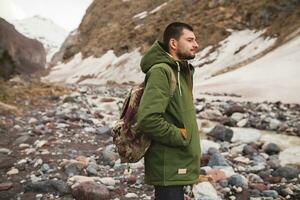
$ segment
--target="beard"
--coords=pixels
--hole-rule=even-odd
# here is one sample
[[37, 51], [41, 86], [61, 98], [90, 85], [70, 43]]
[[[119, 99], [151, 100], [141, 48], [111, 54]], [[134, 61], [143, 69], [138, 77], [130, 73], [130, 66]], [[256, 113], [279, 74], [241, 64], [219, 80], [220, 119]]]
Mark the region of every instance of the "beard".
[[195, 58], [195, 54], [193, 54], [185, 52], [177, 51], [176, 53], [178, 58], [180, 58], [182, 60], [190, 60]]

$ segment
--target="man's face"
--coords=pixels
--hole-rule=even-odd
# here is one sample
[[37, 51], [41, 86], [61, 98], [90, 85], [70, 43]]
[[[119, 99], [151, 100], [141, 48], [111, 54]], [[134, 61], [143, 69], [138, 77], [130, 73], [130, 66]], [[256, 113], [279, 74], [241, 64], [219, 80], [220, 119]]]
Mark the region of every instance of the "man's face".
[[182, 34], [178, 40], [176, 40], [177, 42], [176, 54], [179, 59], [183, 60], [187, 60], [195, 58], [195, 55], [199, 46], [198, 45], [196, 41], [196, 38], [193, 32], [187, 29], [183, 29], [182, 32]]

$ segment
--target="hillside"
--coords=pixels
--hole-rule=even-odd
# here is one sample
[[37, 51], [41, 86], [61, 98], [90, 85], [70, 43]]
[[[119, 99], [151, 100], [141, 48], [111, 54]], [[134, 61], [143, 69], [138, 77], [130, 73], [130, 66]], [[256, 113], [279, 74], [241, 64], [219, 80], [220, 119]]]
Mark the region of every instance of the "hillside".
[[[257, 1], [253, 0], [237, 1], [232, 0], [212, 1], [150, 1], [144, 1], [139, 7], [135, 1], [113, 1], [109, 3], [99, 0], [93, 2], [89, 8], [78, 29], [69, 36], [62, 46], [60, 52], [55, 55], [51, 64], [55, 66], [43, 80], [67, 83], [94, 84], [105, 84], [109, 83], [128, 84], [137, 83], [143, 80], [144, 75], [139, 68], [139, 63], [143, 53], [152, 43], [157, 38], [161, 37], [164, 26], [172, 21], [179, 20], [192, 24], [195, 29], [200, 49], [192, 63], [196, 67], [194, 92], [196, 97], [201, 98], [203, 94], [219, 98], [233, 96], [239, 97], [239, 100], [265, 100], [276, 101], [281, 99], [276, 97], [285, 96], [284, 101], [291, 103], [300, 103], [300, 96], [295, 94], [294, 90], [300, 90], [299, 74], [296, 60], [282, 59], [281, 63], [285, 68], [280, 67], [274, 62], [269, 61], [264, 65], [259, 65], [259, 72], [262, 77], [269, 77], [267, 82], [255, 80], [258, 76], [255, 72], [243, 75], [249, 79], [248, 84], [243, 84], [233, 87], [231, 79], [236, 81], [240, 76], [240, 72], [232, 73], [237, 76], [222, 82], [223, 87], [218, 87], [209, 79], [233, 71], [238, 71], [256, 61], [271, 53], [291, 40], [296, 41], [300, 34], [300, 1]], [[272, 90], [272, 86], [266, 87], [274, 82], [286, 84], [279, 92]], [[272, 68], [277, 69], [276, 76], [268, 76]], [[300, 57], [296, 42], [295, 47], [294, 57]], [[275, 53], [280, 61], [282, 55]], [[295, 74], [297, 76], [290, 76], [284, 72]], [[110, 10], [120, 10], [111, 14]]]
[[28, 38], [16, 30], [13, 25], [4, 20], [5, 19], [0, 18], [0, 78], [8, 79], [9, 78], [16, 73], [21, 74], [25, 74], [30, 75], [38, 71], [40, 71], [44, 68], [46, 60], [46, 55], [45, 50], [42, 44], [36, 40]]
[[[201, 0], [197, 1], [193, 0], [172, 0], [168, 1], [162, 0], [156, 0], [150, 1], [146, 0], [134, 1], [128, 1], [114, 0], [110, 1], [100, 0], [95, 0], [88, 9], [78, 29], [77, 35], [77, 39], [74, 43], [67, 45], [63, 58], [65, 60], [69, 59], [76, 54], [81, 52], [84, 58], [92, 55], [96, 57], [100, 57], [109, 50], [112, 50], [119, 56], [124, 53], [130, 52], [136, 48], [140, 48], [142, 53], [152, 44], [155, 39], [160, 37], [164, 27], [169, 23], [173, 21], [181, 21], [189, 23], [194, 27], [201, 49], [210, 45], [214, 45], [227, 37], [230, 33], [227, 29], [240, 30], [249, 29], [260, 30], [268, 28], [264, 35], [269, 36], [276, 37], [280, 39], [284, 38], [290, 33], [296, 30], [300, 25], [300, 3], [296, 0], [285, 1], [275, 0], [215, 0], [211, 1]], [[119, 12], [110, 12], [115, 10]]]

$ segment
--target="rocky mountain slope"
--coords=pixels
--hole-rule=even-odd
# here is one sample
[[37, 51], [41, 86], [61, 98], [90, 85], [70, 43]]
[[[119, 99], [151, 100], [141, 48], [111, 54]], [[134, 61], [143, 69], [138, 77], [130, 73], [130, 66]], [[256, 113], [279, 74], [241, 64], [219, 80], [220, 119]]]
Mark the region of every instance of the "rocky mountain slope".
[[15, 30], [14, 26], [5, 21], [4, 19], [0, 18], [0, 77], [7, 79], [13, 74], [18, 73], [27, 74], [31, 74], [40, 70], [45, 67], [46, 59], [46, 54], [44, 48], [42, 44], [36, 40], [30, 39], [26, 37], [17, 31]]
[[140, 47], [142, 53], [153, 43], [155, 39], [160, 37], [164, 27], [169, 23], [173, 21], [181, 21], [189, 23], [195, 28], [196, 35], [199, 41], [200, 49], [215, 44], [224, 39], [229, 35], [228, 29], [238, 30], [249, 29], [261, 30], [267, 28], [265, 36], [272, 36], [278, 38], [284, 38], [290, 33], [296, 30], [300, 25], [300, 4], [298, 0], [283, 1], [275, 0], [245, 0], [241, 1], [235, 0], [213, 0], [209, 1], [203, 0], [172, 0], [168, 1], [162, 0], [147, 1], [149, 0], [133, 1], [128, 1], [114, 0], [110, 1], [100, 0], [95, 0], [88, 9], [80, 25], [76, 36], [77, 40], [67, 46], [63, 56], [63, 60], [68, 59], [80, 52], [86, 57], [93, 55], [96, 57], [100, 57], [109, 50], [114, 50], [117, 56]]
[[[109, 3], [97, 0], [90, 6], [79, 28], [70, 35], [64, 43], [60, 51], [54, 57], [51, 64], [55, 66], [43, 80], [67, 83], [94, 84], [104, 84], [111, 83], [126, 84], [137, 83], [143, 80], [144, 75], [139, 68], [139, 64], [142, 54], [152, 43], [155, 39], [161, 37], [163, 29], [169, 22], [178, 20], [193, 24], [200, 45], [200, 49], [192, 63], [196, 68], [194, 93], [197, 98], [204, 95], [215, 96], [212, 98], [231, 98], [235, 96], [235, 100], [248, 101], [278, 101], [282, 100], [291, 103], [300, 103], [300, 96], [295, 91], [300, 89], [299, 71], [297, 58], [299, 57], [300, 17], [300, 1], [282, 1], [268, 0], [262, 1], [250, 0], [240, 1], [230, 0], [196, 1], [189, 0], [181, 1], [142, 1], [139, 5], [134, 1], [113, 1]], [[278, 90], [273, 90], [272, 83], [278, 83]], [[274, 70], [274, 76], [269, 76], [270, 70]], [[109, 12], [112, 10], [118, 10], [118, 12]]]

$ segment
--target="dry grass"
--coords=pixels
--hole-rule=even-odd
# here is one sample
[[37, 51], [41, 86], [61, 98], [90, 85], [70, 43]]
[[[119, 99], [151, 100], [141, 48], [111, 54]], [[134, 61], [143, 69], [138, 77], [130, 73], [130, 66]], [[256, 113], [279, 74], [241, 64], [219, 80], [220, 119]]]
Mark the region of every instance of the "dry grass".
[[37, 80], [26, 82], [23, 80], [16, 81], [0, 81], [0, 114], [6, 114], [10, 113], [19, 115], [25, 111], [29, 110], [33, 107], [40, 106], [46, 106], [50, 104], [53, 98], [69, 93], [71, 91], [67, 88], [62, 86], [45, 83], [41, 82]]

